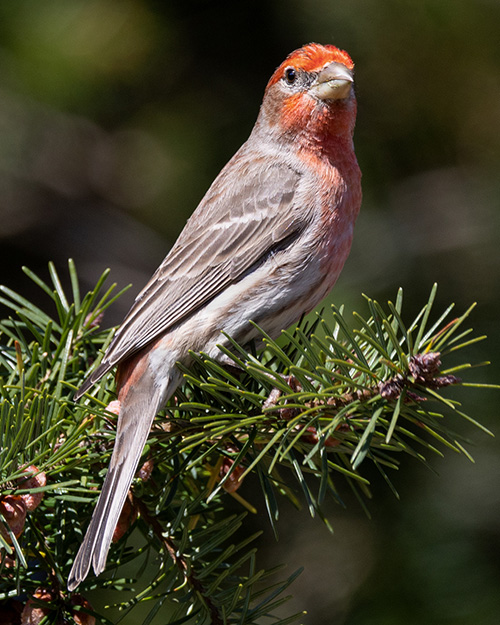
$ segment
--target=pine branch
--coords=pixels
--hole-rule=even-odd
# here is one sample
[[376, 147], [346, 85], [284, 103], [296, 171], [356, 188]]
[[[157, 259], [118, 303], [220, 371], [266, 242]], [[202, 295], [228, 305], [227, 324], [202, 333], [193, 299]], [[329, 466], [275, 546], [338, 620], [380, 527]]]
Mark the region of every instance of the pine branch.
[[[311, 513], [330, 526], [322, 507], [329, 496], [341, 502], [339, 483], [345, 482], [361, 501], [370, 494], [368, 481], [361, 472], [366, 462], [373, 462], [392, 489], [387, 470], [396, 469], [402, 452], [427, 463], [425, 454], [450, 449], [469, 457], [464, 439], [453, 431], [458, 417], [481, 428], [447, 392], [449, 386], [468, 385], [459, 378], [472, 366], [467, 362], [443, 369], [442, 362], [481, 339], [463, 328], [473, 308], [450, 320], [451, 306], [434, 320], [435, 287], [413, 323], [404, 323], [402, 292], [384, 307], [367, 297], [368, 316], [354, 315], [354, 323], [337, 307], [309, 322], [305, 321], [274, 342], [261, 330], [265, 348], [258, 354], [230, 339], [231, 349], [222, 348], [232, 365], [223, 365], [203, 354], [194, 354], [191, 368], [181, 367], [185, 382], [155, 422], [144, 455], [144, 460], [115, 533], [117, 541], [110, 554], [107, 580], [88, 578], [81, 588], [85, 596], [104, 585], [116, 592], [120, 609], [128, 610], [148, 600], [152, 605], [149, 620], [161, 611], [169, 622], [256, 624], [265, 615], [282, 624], [296, 620], [300, 614], [280, 619], [276, 613], [295, 574], [279, 585], [272, 581], [274, 571], [257, 571], [255, 536], [234, 542], [235, 534], [246, 520], [227, 513], [228, 494], [252, 511], [256, 510], [238, 492], [248, 473], [257, 473], [264, 503], [276, 534], [282, 496], [299, 505], [301, 498]], [[105, 291], [106, 272], [93, 290], [81, 298], [76, 270], [69, 261], [71, 293], [65, 293], [54, 267], [50, 266], [51, 285], [25, 270], [52, 302], [52, 313], [43, 311], [9, 289], [0, 286], [0, 302], [13, 314], [0, 324], [0, 600], [11, 603], [24, 594], [49, 617], [96, 614], [84, 596], [66, 594], [65, 581], [87, 523], [114, 442], [113, 383], [111, 374], [76, 405], [71, 397], [111, 339], [112, 331], [100, 329], [103, 313], [119, 295], [114, 284]], [[122, 566], [135, 562], [136, 581], [117, 577]], [[134, 600], [121, 601], [120, 592], [134, 587]], [[138, 548], [128, 546], [131, 534], [135, 544], [142, 533], [144, 543]]]

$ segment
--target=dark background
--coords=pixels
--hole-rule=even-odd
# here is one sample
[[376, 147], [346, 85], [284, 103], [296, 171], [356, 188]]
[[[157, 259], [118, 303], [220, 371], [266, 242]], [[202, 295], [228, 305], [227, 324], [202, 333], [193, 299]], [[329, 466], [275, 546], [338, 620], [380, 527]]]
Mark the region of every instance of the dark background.
[[[359, 108], [355, 142], [363, 174], [364, 200], [352, 253], [331, 300], [364, 311], [362, 292], [382, 301], [395, 298], [398, 286], [405, 288], [405, 318], [409, 321], [425, 302], [433, 282], [439, 282], [437, 308], [441, 310], [454, 300], [460, 313], [475, 300], [479, 304], [471, 319], [476, 331], [489, 337], [466, 355], [473, 362], [492, 360], [492, 366], [467, 372], [467, 379], [495, 383], [499, 380], [500, 180], [500, 4], [491, 0], [392, 0], [335, 2], [324, 0], [190, 1], [91, 0], [22, 0], [0, 3], [0, 281], [31, 298], [40, 295], [19, 269], [25, 264], [46, 278], [48, 259], [64, 274], [69, 256], [74, 259], [85, 287], [90, 287], [107, 266], [120, 287], [132, 282], [134, 286], [106, 317], [109, 325], [119, 322], [135, 294], [154, 271], [216, 174], [250, 133], [268, 77], [290, 51], [311, 40], [347, 48], [355, 62]], [[416, 624], [491, 625], [499, 623], [500, 605], [499, 443], [467, 425], [457, 424], [457, 428], [471, 437], [475, 465], [451, 452], [431, 459], [436, 474], [408, 458], [393, 479], [402, 499], [398, 501], [375, 473], [371, 522], [354, 503], [346, 511], [333, 506], [329, 513], [336, 532], [332, 538], [318, 520], [310, 521], [306, 511], [287, 510], [280, 523], [282, 542], [266, 544], [267, 565], [288, 562], [287, 573], [304, 563], [307, 568], [294, 588], [296, 609], [307, 608], [306, 624]], [[471, 414], [496, 432], [499, 392], [470, 390], [458, 394]], [[242, 493], [263, 509], [257, 492]]]

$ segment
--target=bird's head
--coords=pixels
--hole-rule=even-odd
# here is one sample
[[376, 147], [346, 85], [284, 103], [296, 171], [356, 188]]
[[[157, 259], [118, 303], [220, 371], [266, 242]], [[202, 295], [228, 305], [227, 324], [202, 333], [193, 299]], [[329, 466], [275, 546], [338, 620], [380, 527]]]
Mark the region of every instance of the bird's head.
[[317, 142], [327, 141], [333, 137], [345, 136], [350, 139], [353, 132], [356, 115], [356, 102], [353, 86], [353, 73], [354, 65], [348, 53], [334, 46], [311, 43], [291, 53], [273, 74], [266, 88], [259, 121], [270, 130], [298, 140], [307, 139]]

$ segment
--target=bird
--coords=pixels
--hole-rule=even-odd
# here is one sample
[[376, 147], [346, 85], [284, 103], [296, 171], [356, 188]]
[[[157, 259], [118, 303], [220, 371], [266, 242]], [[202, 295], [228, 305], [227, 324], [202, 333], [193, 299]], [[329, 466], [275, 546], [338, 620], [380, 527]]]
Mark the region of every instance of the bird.
[[226, 335], [245, 345], [261, 338], [255, 323], [273, 338], [314, 308], [331, 291], [350, 252], [354, 226], [361, 204], [361, 174], [354, 150], [353, 137], [357, 108], [354, 86], [354, 64], [347, 52], [331, 44], [310, 43], [290, 53], [273, 73], [265, 89], [263, 100], [251, 135], [219, 173], [156, 272], [141, 291], [114, 336], [101, 361], [79, 389], [74, 398], [79, 399], [115, 365], [119, 411], [116, 436], [110, 464], [86, 534], [73, 563], [67, 586], [71, 592], [87, 577], [91, 566], [97, 576], [104, 570], [112, 537], [155, 417], [183, 380], [176, 362], [189, 366], [192, 352], [204, 352], [210, 357], [224, 361], [219, 345], [231, 346]]

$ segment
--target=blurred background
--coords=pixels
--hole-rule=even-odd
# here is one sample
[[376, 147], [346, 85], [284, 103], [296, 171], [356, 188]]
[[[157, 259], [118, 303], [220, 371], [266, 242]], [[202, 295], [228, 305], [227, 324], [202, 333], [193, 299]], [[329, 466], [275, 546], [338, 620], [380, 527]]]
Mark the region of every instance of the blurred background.
[[[465, 355], [472, 362], [493, 361], [490, 367], [470, 370], [466, 380], [499, 382], [500, 255], [500, 3], [490, 0], [352, 0], [344, 3], [321, 0], [188, 1], [94, 0], [22, 0], [0, 3], [0, 281], [31, 299], [41, 295], [20, 270], [25, 264], [46, 278], [49, 259], [65, 274], [69, 256], [75, 260], [85, 289], [109, 266], [118, 285], [134, 285], [107, 316], [109, 326], [119, 322], [133, 298], [159, 264], [216, 174], [251, 132], [268, 77], [290, 51], [307, 42], [333, 43], [349, 51], [355, 62], [359, 108], [355, 144], [363, 173], [364, 203], [357, 225], [353, 250], [331, 300], [365, 313], [362, 292], [382, 301], [394, 300], [399, 285], [405, 289], [405, 318], [409, 321], [426, 301], [433, 282], [438, 282], [437, 311], [456, 301], [458, 313], [478, 301], [471, 322], [477, 333], [489, 336]], [[328, 510], [336, 533], [332, 536], [306, 512], [283, 508], [280, 543], [274, 542], [264, 514], [252, 522], [266, 530], [265, 566], [287, 562], [287, 574], [303, 564], [307, 568], [293, 589], [295, 609], [306, 609], [305, 625], [425, 624], [494, 625], [500, 621], [500, 445], [468, 424], [457, 423], [457, 429], [470, 437], [475, 464], [450, 454], [430, 459], [435, 473], [407, 457], [392, 479], [401, 496], [399, 502], [374, 472], [370, 521], [352, 500], [345, 511], [337, 506]], [[474, 417], [498, 433], [498, 391], [454, 391]], [[262, 509], [258, 494], [245, 485], [241, 493]]]

